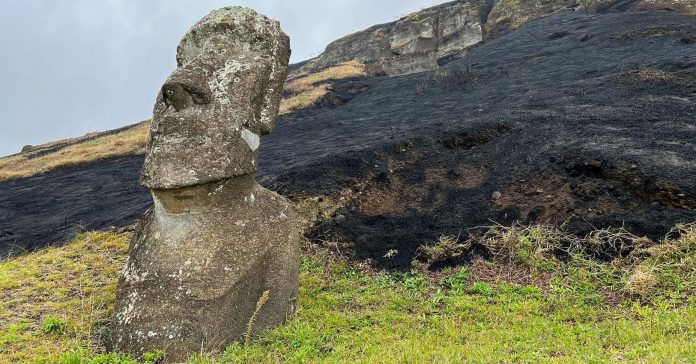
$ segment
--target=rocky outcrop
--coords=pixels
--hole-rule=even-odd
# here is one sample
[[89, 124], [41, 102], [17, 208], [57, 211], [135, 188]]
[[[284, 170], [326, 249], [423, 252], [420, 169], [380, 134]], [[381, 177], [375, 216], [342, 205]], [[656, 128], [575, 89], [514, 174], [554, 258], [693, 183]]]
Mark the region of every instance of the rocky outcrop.
[[636, 1], [632, 8], [634, 11], [657, 10], [667, 10], [674, 11], [690, 15], [696, 15], [696, 2], [692, 0], [643, 0], [641, 1]]
[[151, 189], [154, 205], [136, 229], [129, 250], [129, 256], [118, 284], [115, 313], [112, 330], [113, 350], [138, 355], [158, 349], [164, 350], [166, 361], [183, 361], [192, 353], [218, 349], [242, 336], [282, 323], [294, 310], [298, 279], [299, 229], [289, 202], [279, 195], [262, 187], [255, 181], [260, 135], [269, 133], [273, 127], [287, 71], [289, 41], [277, 22], [246, 8], [232, 7], [213, 11], [193, 26], [181, 41], [177, 50], [177, 67], [164, 84], [155, 104], [149, 148], [142, 171], [141, 183]]
[[374, 74], [399, 75], [434, 69], [466, 54], [468, 49], [482, 42], [497, 38], [533, 20], [562, 11], [577, 11], [593, 13], [656, 10], [669, 10], [692, 15], [696, 15], [696, 2], [688, 0], [467, 0], [460, 0], [446, 3], [407, 15], [394, 22], [378, 25], [342, 38], [329, 44], [320, 56], [296, 66], [290, 77], [300, 76], [324, 68], [355, 59], [370, 65], [369, 70]]
[[310, 61], [299, 70], [297, 74], [355, 59], [374, 64], [375, 72], [383, 72], [390, 75], [410, 73], [436, 68], [438, 64], [482, 40], [481, 18], [482, 14], [480, 3], [475, 0], [469, 1], [454, 1], [413, 13], [393, 22], [374, 26], [366, 30], [344, 37], [329, 44], [320, 56]]

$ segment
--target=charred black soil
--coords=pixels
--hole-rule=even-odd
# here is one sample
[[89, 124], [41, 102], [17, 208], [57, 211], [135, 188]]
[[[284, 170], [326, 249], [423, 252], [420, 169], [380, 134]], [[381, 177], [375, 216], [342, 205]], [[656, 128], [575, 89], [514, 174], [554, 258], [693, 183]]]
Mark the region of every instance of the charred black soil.
[[[435, 71], [394, 77], [376, 77], [336, 82], [333, 94], [313, 108], [296, 111], [281, 117], [275, 130], [262, 141], [259, 182], [297, 201], [316, 195], [337, 200], [338, 208], [307, 231], [307, 237], [320, 244], [332, 242], [355, 260], [368, 260], [378, 268], [407, 268], [420, 247], [443, 235], [460, 236], [483, 224], [552, 223], [579, 235], [595, 228], [623, 226], [631, 232], [655, 238], [667, 232], [676, 223], [696, 220], [696, 43], [687, 41], [696, 35], [696, 18], [659, 11], [589, 15], [571, 11], [544, 18], [478, 47]], [[0, 183], [0, 243], [5, 254], [15, 246], [29, 249], [65, 241], [77, 228], [94, 229], [130, 223], [138, 218], [150, 202], [148, 192], [136, 185], [142, 157], [131, 157], [72, 167], [38, 176]]]

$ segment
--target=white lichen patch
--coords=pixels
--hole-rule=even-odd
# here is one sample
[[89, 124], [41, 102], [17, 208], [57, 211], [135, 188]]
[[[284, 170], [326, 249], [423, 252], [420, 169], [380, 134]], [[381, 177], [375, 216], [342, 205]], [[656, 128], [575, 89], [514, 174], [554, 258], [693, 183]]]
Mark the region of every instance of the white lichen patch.
[[126, 297], [122, 310], [116, 314], [116, 320], [121, 322], [122, 324], [126, 325], [130, 323], [133, 317], [132, 316], [135, 307], [135, 303], [136, 303], [138, 299], [138, 295], [136, 291], [131, 291]]
[[255, 197], [253, 193], [252, 192], [249, 196], [245, 196], [244, 199], [245, 202], [254, 203], [255, 201]]
[[239, 62], [235, 60], [227, 60], [223, 68], [219, 69], [214, 72], [214, 78], [210, 81], [208, 83], [210, 90], [213, 96], [220, 104], [225, 105], [230, 103], [230, 100], [228, 96], [228, 87], [235, 79], [239, 73], [250, 69], [250, 65], [248, 64]]
[[141, 282], [145, 280], [149, 273], [147, 272], [139, 272], [132, 264], [128, 263], [122, 271], [122, 275], [125, 282], [131, 284], [137, 283]]
[[258, 148], [260, 144], [260, 139], [258, 135], [245, 128], [244, 128], [241, 133], [241, 138], [246, 142], [249, 147], [251, 151], [256, 151]]

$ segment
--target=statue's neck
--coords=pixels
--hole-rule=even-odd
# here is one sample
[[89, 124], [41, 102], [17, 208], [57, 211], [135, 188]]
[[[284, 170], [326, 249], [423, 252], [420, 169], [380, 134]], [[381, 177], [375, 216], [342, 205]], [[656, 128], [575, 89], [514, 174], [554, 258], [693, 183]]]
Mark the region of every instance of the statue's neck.
[[254, 173], [205, 184], [173, 189], [155, 189], [151, 190], [155, 202], [156, 208], [163, 209], [167, 214], [198, 213], [208, 211], [212, 208], [239, 203], [246, 198], [251, 198], [253, 191], [257, 184], [255, 180], [255, 174]]

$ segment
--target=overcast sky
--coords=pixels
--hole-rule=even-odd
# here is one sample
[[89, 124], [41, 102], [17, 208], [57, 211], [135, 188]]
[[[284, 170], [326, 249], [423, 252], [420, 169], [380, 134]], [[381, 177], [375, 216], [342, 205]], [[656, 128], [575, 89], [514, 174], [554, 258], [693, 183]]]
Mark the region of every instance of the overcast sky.
[[158, 89], [175, 66], [175, 49], [180, 39], [192, 24], [215, 8], [232, 5], [249, 6], [280, 21], [283, 29], [291, 37], [292, 63], [318, 55], [330, 41], [375, 24], [391, 21], [407, 13], [440, 3], [447, 0], [287, 0], [230, 1], [198, 0], [0, 0], [0, 138], [0, 156], [16, 153], [26, 144], [36, 144], [81, 135], [87, 132], [112, 129], [142, 120], [150, 116]]

